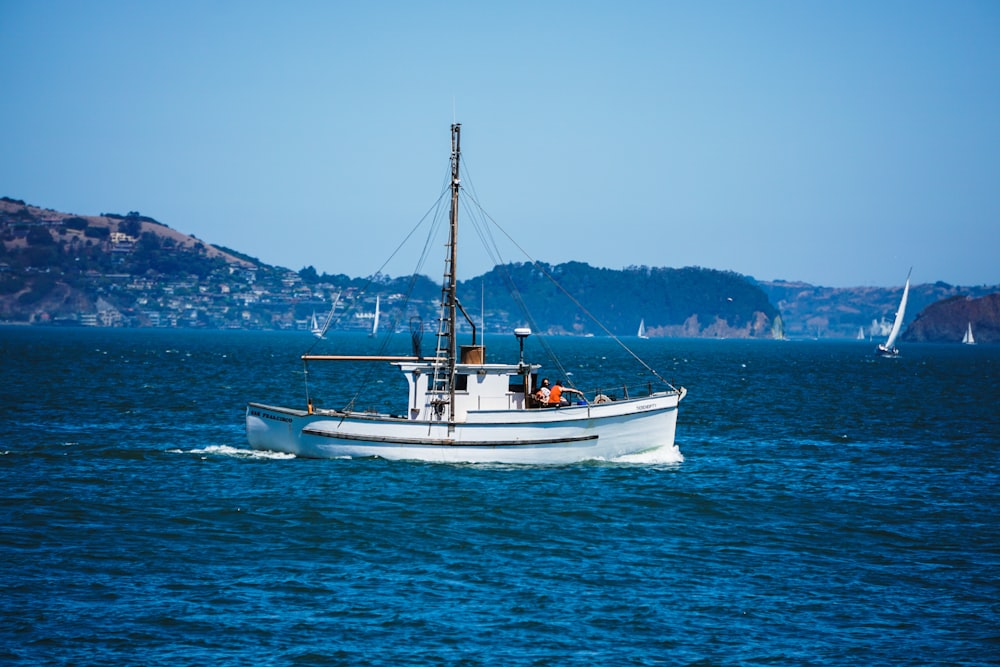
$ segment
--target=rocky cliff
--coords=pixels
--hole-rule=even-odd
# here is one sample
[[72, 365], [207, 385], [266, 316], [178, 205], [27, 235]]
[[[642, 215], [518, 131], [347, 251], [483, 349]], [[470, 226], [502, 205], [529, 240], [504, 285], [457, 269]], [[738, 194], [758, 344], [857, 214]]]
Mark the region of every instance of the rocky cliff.
[[957, 296], [933, 303], [918, 314], [913, 322], [904, 332], [901, 339], [905, 341], [920, 342], [960, 342], [970, 323], [977, 343], [1000, 343], [1000, 293], [994, 293], [980, 298]]

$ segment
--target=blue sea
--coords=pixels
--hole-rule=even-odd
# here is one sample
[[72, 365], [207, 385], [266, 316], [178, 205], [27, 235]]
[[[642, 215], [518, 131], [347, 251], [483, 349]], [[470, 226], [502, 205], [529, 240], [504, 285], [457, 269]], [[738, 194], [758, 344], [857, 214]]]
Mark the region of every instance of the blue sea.
[[[904, 344], [899, 360], [875, 359], [871, 344], [851, 341], [630, 340], [629, 345], [664, 377], [690, 389], [677, 422], [677, 452], [556, 467], [430, 464], [379, 460], [309, 460], [248, 450], [242, 421], [247, 400], [304, 405], [302, 354], [313, 343], [308, 333], [10, 328], [0, 328], [2, 418], [0, 424], [0, 665], [39, 665], [979, 665], [1000, 664], [1000, 347]], [[310, 392], [331, 408], [352, 399], [381, 409], [403, 390], [403, 382], [381, 365], [309, 374]], [[554, 338], [547, 341], [584, 389], [624, 359], [609, 339]], [[491, 350], [517, 353], [513, 337], [486, 341]], [[344, 348], [374, 345], [364, 337], [335, 340]]]

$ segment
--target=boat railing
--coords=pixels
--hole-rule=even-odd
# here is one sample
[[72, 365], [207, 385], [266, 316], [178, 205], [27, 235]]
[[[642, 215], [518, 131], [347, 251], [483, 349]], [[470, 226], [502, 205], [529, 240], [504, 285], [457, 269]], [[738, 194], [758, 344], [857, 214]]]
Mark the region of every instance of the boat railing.
[[[668, 393], [680, 391], [671, 385], [655, 390], [652, 381], [643, 383], [625, 384], [610, 387], [599, 386], [595, 389], [583, 391], [583, 398], [576, 394], [568, 395], [566, 397], [570, 404], [581, 405], [588, 404], [592, 405], [646, 397], [665, 391]], [[553, 407], [549, 404], [543, 404], [533, 397], [528, 397], [527, 407], [532, 408], [540, 408]]]
[[632, 399], [647, 396], [651, 396], [655, 393], [652, 382], [646, 382], [629, 385], [625, 384], [613, 387], [599, 387], [592, 393], [596, 398], [590, 402], [598, 403]]

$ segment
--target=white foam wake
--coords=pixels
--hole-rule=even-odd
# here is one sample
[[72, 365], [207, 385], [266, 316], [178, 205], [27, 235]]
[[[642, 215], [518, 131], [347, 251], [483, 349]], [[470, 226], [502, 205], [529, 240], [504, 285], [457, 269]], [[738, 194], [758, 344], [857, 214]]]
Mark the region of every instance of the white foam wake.
[[683, 462], [684, 458], [676, 444], [634, 454], [623, 455], [612, 460], [616, 462], [644, 464], [674, 464]]
[[294, 454], [238, 448], [226, 445], [211, 445], [200, 449], [194, 449], [185, 451], [181, 450], [172, 450], [176, 453], [184, 453], [200, 455], [228, 456], [238, 458], [277, 459], [275, 460], [291, 459], [296, 458]]

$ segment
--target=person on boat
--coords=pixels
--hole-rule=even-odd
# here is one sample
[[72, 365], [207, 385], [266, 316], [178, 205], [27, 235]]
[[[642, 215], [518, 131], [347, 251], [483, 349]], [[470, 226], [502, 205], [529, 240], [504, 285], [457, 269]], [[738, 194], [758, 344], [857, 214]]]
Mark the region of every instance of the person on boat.
[[563, 386], [561, 381], [557, 380], [555, 384], [551, 389], [549, 393], [548, 402], [549, 406], [564, 406], [570, 404], [568, 399], [562, 396], [565, 393], [577, 394], [583, 397], [583, 392], [573, 388]]
[[544, 406], [548, 404], [549, 400], [550, 391], [548, 378], [543, 378], [540, 385], [534, 394], [535, 399], [540, 406]]

